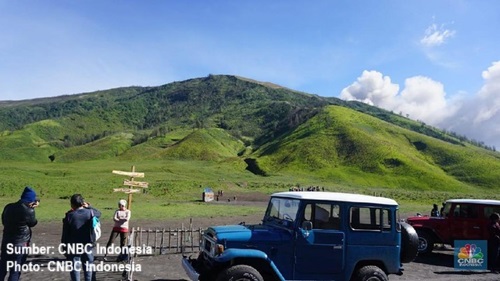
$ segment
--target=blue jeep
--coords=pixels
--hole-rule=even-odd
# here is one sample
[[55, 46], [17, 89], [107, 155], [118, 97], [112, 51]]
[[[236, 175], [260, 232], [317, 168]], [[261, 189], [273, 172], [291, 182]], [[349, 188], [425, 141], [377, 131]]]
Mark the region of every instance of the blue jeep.
[[418, 236], [411, 226], [403, 222], [399, 222], [397, 202], [392, 199], [356, 194], [325, 192], [280, 192], [271, 196], [262, 224], [256, 225], [231, 225], [210, 227], [204, 232], [198, 257], [183, 257], [182, 264], [190, 280], [250, 280], [254, 281], [271, 280], [388, 280], [388, 274], [402, 274], [402, 263], [410, 262], [417, 256]]

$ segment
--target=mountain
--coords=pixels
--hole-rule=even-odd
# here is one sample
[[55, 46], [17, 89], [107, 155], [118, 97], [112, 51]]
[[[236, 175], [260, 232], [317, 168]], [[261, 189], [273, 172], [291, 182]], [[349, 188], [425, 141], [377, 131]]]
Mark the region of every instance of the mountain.
[[316, 177], [323, 180], [332, 179], [357, 186], [394, 188], [454, 190], [469, 186], [496, 190], [500, 177], [500, 154], [472, 144], [465, 139], [378, 108], [357, 102], [350, 102], [303, 93], [272, 84], [235, 76], [221, 75], [210, 75], [206, 77], [176, 82], [157, 87], [128, 87], [67, 96], [19, 101], [0, 101], [0, 159], [4, 161], [24, 161], [41, 163], [101, 160], [160, 160], [164, 159], [195, 160], [217, 163], [228, 161], [241, 172], [249, 171], [260, 176], [298, 174]]

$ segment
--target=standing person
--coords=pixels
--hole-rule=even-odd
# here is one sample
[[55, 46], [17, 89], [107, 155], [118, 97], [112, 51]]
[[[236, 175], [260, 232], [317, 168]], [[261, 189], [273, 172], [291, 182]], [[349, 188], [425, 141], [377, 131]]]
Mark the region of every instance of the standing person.
[[[67, 260], [71, 262], [73, 267], [70, 276], [72, 281], [80, 281], [80, 272], [83, 268], [85, 281], [92, 281], [96, 280], [96, 273], [93, 269], [94, 256], [93, 251], [95, 241], [92, 234], [93, 230], [92, 223], [92, 216], [100, 217], [102, 212], [92, 207], [89, 203], [85, 201], [81, 194], [73, 194], [70, 200], [71, 210], [67, 212], [63, 221], [63, 228], [61, 242], [64, 245], [72, 245], [72, 247], [66, 247], [66, 254]], [[80, 244], [80, 249], [84, 249], [84, 251], [70, 251], [73, 249], [78, 249], [77, 244]]]
[[492, 271], [497, 272], [499, 268], [499, 258], [500, 236], [500, 214], [495, 212], [490, 215], [490, 220], [488, 226], [489, 238], [487, 242], [488, 254], [488, 269]]
[[[9, 270], [7, 268], [7, 262], [12, 261], [19, 266], [25, 263], [28, 255], [22, 249], [30, 246], [32, 234], [31, 228], [37, 224], [35, 209], [39, 205], [39, 201], [36, 197], [36, 193], [31, 187], [27, 186], [24, 190], [19, 201], [6, 205], [2, 214], [2, 221], [4, 228], [1, 248], [0, 265], [0, 280], [4, 280]], [[8, 281], [16, 281], [20, 279], [21, 272], [14, 269], [10, 271]], [[8, 253], [8, 248], [15, 253]]]
[[445, 216], [444, 211], [446, 204], [445, 202], [442, 202], [442, 206], [440, 210], [440, 216]]
[[440, 215], [440, 211], [438, 210], [438, 206], [437, 204], [433, 204], [433, 209], [431, 211], [431, 217], [439, 217]]
[[[114, 222], [114, 226], [111, 233], [108, 241], [106, 247], [108, 249], [117, 237], [120, 234], [120, 254], [117, 259], [117, 261], [121, 261], [124, 259], [123, 250], [126, 246], [128, 236], [129, 222], [131, 215], [131, 211], [127, 209], [127, 200], [121, 199], [118, 203], [118, 209], [116, 210], [113, 218]], [[106, 261], [107, 252], [104, 257]]]

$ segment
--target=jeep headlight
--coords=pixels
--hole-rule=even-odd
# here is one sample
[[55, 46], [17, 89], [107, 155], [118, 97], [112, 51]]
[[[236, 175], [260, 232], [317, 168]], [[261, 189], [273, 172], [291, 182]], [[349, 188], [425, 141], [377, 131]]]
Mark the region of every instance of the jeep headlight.
[[215, 255], [219, 255], [223, 253], [224, 251], [224, 245], [220, 244], [216, 244], [215, 251]]
[[220, 243], [216, 243], [218, 242], [218, 240], [216, 236], [204, 235], [203, 238], [201, 245], [201, 250], [209, 255], [213, 257], [219, 255], [223, 253], [225, 249], [224, 245]]

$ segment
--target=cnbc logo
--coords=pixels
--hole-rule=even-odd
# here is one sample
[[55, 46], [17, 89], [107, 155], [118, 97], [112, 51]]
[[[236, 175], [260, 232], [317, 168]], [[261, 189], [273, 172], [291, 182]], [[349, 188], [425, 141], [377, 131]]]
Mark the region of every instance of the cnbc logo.
[[455, 259], [454, 266], [456, 270], [487, 270], [487, 242], [484, 240], [455, 240], [455, 253], [454, 257]]

